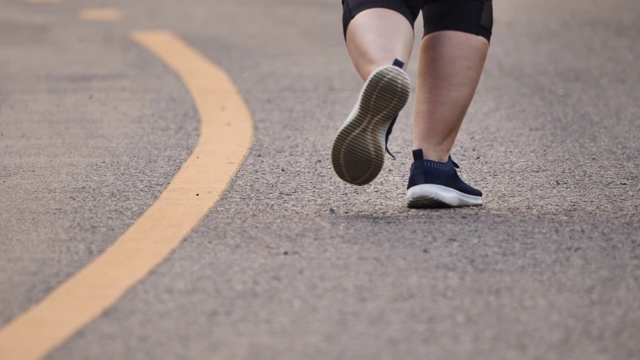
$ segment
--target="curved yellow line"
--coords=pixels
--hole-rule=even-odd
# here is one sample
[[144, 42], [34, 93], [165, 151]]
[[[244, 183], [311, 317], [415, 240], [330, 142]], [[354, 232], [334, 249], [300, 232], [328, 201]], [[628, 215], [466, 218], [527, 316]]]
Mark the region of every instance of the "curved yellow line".
[[199, 140], [191, 155], [158, 200], [108, 249], [94, 261], [57, 288], [39, 303], [0, 329], [0, 359], [30, 360], [42, 358], [104, 312], [121, 298], [127, 290], [143, 278], [175, 249], [216, 203], [245, 158], [253, 142], [253, 124], [250, 112], [231, 80], [223, 71], [171, 33], [164, 31], [132, 32], [132, 39], [157, 56], [180, 76], [192, 96], [201, 118], [201, 126]]
[[78, 18], [88, 21], [116, 21], [121, 20], [124, 16], [123, 12], [119, 9], [115, 8], [86, 8], [88, 9], [83, 9], [78, 12]]

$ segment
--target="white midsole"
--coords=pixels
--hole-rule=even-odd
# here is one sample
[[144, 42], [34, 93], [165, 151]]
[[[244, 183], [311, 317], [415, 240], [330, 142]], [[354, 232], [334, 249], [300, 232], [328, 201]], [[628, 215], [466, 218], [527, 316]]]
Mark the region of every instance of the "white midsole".
[[451, 206], [473, 206], [482, 205], [482, 197], [466, 194], [451, 188], [434, 184], [422, 184], [410, 188], [407, 192], [407, 200], [409, 204], [425, 201], [435, 200]]

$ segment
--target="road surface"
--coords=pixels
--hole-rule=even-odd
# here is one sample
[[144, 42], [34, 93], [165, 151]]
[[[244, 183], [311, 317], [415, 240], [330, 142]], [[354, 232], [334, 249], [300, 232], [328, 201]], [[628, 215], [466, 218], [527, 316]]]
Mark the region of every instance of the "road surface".
[[[44, 354], [49, 359], [640, 359], [640, 73], [639, 69], [640, 7], [636, 0], [526, 0], [496, 1], [492, 45], [483, 78], [453, 152], [464, 179], [485, 192], [485, 205], [478, 209], [408, 210], [403, 200], [410, 162], [411, 110], [402, 111], [389, 146], [398, 160], [388, 159], [380, 176], [370, 186], [354, 187], [339, 181], [330, 166], [330, 148], [334, 135], [355, 102], [361, 83], [348, 59], [342, 37], [340, 4], [333, 0], [247, 0], [243, 1], [167, 0], [26, 1], [6, 0], [0, 3], [0, 325], [6, 335], [23, 315], [88, 266], [123, 236], [159, 198], [198, 145], [202, 118], [185, 81], [160, 58], [131, 38], [134, 32], [160, 30], [175, 37], [228, 74], [250, 110], [255, 135], [247, 157], [219, 199], [176, 248], [120, 298]], [[12, 347], [22, 343], [34, 348], [42, 346], [31, 331], [26, 339], [8, 338]], [[104, 272], [91, 279], [97, 289], [111, 276]], [[69, 298], [69, 319], [83, 307]], [[10, 359], [14, 350], [4, 347], [0, 357]], [[409, 64], [409, 75], [415, 80], [416, 60]], [[226, 99], [228, 92], [218, 92], [210, 100]], [[141, 259], [155, 249], [140, 249]]]

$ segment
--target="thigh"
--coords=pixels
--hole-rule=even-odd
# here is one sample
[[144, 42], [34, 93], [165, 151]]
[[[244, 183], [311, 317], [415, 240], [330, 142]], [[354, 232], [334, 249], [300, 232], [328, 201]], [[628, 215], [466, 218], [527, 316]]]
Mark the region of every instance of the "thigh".
[[386, 8], [397, 12], [404, 16], [411, 25], [412, 27], [418, 16], [420, 11], [424, 6], [424, 0], [342, 0], [343, 10], [343, 30], [345, 35], [349, 24], [353, 18], [363, 11], [374, 8]]
[[424, 31], [424, 36], [434, 32], [446, 30], [460, 31], [484, 37], [489, 41], [490, 40], [493, 24], [493, 15], [492, 0], [425, 0], [423, 8]]

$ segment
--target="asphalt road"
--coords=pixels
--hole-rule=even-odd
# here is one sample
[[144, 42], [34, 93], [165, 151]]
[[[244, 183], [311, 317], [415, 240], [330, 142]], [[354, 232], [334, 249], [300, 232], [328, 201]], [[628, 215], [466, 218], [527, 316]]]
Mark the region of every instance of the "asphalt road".
[[[494, 35], [485, 73], [453, 153], [465, 179], [486, 193], [483, 208], [412, 210], [405, 208], [404, 197], [410, 159], [410, 110], [403, 111], [389, 146], [399, 159], [387, 161], [380, 177], [364, 188], [341, 183], [330, 167], [330, 148], [334, 135], [355, 102], [361, 83], [347, 57], [342, 38], [340, 5], [337, 0], [247, 0], [243, 1], [169, 0], [72, 0], [36, 5], [16, 0], [0, 1], [0, 328], [25, 311], [105, 250], [137, 220], [162, 192], [196, 145], [199, 118], [190, 95], [174, 73], [129, 38], [132, 30], [165, 29], [175, 33], [229, 73], [248, 104], [255, 121], [255, 141], [248, 158], [216, 206], [173, 254], [104, 314], [48, 355], [52, 359], [640, 359], [640, 70], [640, 4], [635, 0], [497, 0]], [[108, 6], [121, 10], [123, 18], [107, 22], [85, 21], [76, 16], [82, 8]], [[415, 78], [415, 60], [408, 71]]]

